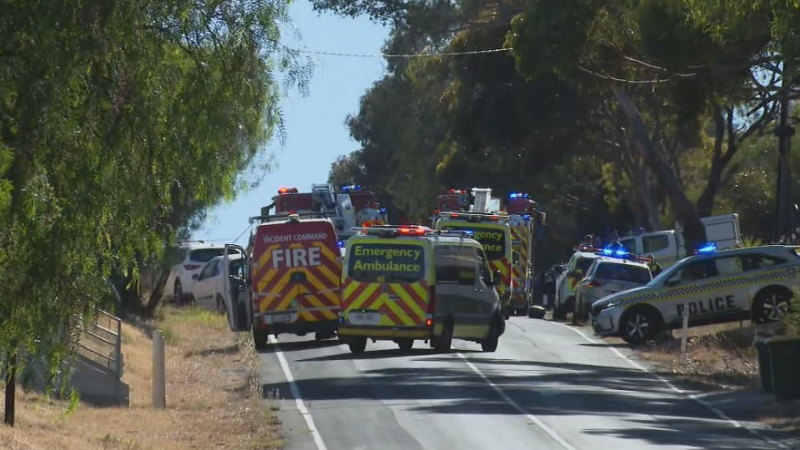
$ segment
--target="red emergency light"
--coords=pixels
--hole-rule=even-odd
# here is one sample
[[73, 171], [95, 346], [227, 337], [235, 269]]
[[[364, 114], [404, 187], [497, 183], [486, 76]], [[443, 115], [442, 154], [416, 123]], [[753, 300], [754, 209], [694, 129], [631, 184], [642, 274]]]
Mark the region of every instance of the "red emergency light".
[[413, 226], [401, 226], [398, 230], [398, 234], [406, 236], [422, 236], [426, 234], [426, 233], [431, 230], [425, 227]]
[[454, 194], [463, 195], [467, 194], [467, 190], [463, 190], [453, 189], [452, 188], [447, 191], [450, 194]]
[[281, 187], [280, 189], [279, 187], [278, 193], [282, 195], [283, 194], [287, 194], [298, 193], [298, 189], [297, 188], [293, 188]]
[[456, 213], [451, 213], [450, 216], [450, 218], [459, 218], [460, 216], [460, 214]]

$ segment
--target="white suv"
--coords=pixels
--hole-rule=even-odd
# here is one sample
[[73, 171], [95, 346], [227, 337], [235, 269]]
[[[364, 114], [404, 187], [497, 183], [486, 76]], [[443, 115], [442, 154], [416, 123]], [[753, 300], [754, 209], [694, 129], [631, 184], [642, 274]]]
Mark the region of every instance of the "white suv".
[[216, 245], [205, 243], [201, 241], [186, 243], [178, 249], [178, 263], [172, 266], [171, 270], [165, 285], [164, 292], [164, 298], [171, 298], [176, 304], [185, 304], [191, 292], [195, 281], [193, 275], [198, 274], [201, 270], [211, 259], [224, 254], [225, 249], [224, 245]]

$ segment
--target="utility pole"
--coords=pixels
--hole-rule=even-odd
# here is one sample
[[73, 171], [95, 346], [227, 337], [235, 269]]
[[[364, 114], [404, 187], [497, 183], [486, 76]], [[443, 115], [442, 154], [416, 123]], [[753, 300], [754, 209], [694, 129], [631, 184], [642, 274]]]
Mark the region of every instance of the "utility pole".
[[780, 94], [780, 102], [779, 123], [775, 132], [779, 139], [778, 146], [779, 154], [776, 205], [777, 217], [775, 235], [776, 240], [783, 238], [789, 239], [793, 231], [792, 199], [791, 194], [792, 182], [790, 168], [790, 149], [791, 139], [795, 131], [789, 122], [791, 105], [790, 96], [790, 67], [784, 60], [783, 69], [783, 79]]

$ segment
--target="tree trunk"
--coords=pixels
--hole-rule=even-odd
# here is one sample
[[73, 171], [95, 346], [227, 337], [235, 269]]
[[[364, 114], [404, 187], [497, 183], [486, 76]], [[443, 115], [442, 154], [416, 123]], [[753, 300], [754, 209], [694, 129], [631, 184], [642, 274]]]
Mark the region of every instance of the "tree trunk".
[[654, 172], [665, 190], [666, 194], [675, 210], [678, 220], [684, 227], [686, 252], [690, 254], [693, 249], [699, 248], [706, 243], [705, 230], [695, 207], [684, 193], [673, 170], [664, 160], [655, 144], [650, 137], [648, 128], [627, 92], [622, 87], [614, 90], [617, 101], [623, 112], [631, 122], [633, 130], [633, 145], [641, 153], [644, 160]]
[[143, 310], [145, 317], [152, 317], [162, 297], [170, 271], [167, 269], [161, 269], [159, 277], [150, 296], [146, 305]]
[[5, 425], [13, 427], [15, 420], [15, 404], [16, 382], [16, 350], [15, 348], [7, 354], [6, 370], [5, 403], [4, 421]]

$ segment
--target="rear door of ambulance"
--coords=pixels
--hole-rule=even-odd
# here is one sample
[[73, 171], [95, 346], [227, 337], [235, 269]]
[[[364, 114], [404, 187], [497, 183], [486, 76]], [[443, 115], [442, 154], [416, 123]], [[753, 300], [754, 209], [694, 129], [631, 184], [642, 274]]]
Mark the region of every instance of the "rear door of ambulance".
[[339, 312], [340, 254], [334, 229], [330, 221], [314, 219], [263, 224], [259, 226], [254, 244], [252, 277], [254, 309], [267, 326], [310, 323], [336, 320]]
[[428, 280], [428, 242], [421, 239], [379, 239], [360, 239], [352, 243], [347, 250], [347, 266], [342, 286], [343, 307], [346, 324], [357, 326], [394, 328], [399, 327], [426, 327], [426, 321], [429, 310], [428, 305], [432, 285]]

